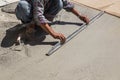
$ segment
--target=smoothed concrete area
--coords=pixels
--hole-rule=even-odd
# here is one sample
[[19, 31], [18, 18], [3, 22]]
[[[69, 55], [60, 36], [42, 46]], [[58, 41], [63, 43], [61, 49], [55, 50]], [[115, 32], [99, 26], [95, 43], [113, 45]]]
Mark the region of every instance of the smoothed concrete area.
[[[14, 73], [12, 78], [10, 79], [13, 80], [33, 80], [33, 79], [37, 80], [41, 79], [42, 80], [119, 80], [120, 78], [120, 73], [119, 69], [120, 65], [119, 59], [120, 61], [120, 56], [119, 51], [120, 53], [119, 47], [120, 49], [120, 44], [118, 44], [120, 40], [119, 34], [120, 32], [120, 27], [119, 29], [120, 24], [120, 22], [119, 24], [120, 19], [113, 16], [107, 15], [109, 14], [104, 14], [102, 17], [92, 24], [85, 30], [68, 43], [62, 47], [62, 48], [55, 52], [55, 54], [47, 58], [43, 61], [39, 63], [31, 64], [30, 66], [22, 68], [21, 70]], [[103, 23], [106, 22], [105, 24]]]
[[[17, 47], [21, 48], [21, 51], [15, 51], [14, 48], [17, 48], [12, 44], [7, 46], [7, 44], [1, 46], [0, 49], [0, 80], [118, 80], [120, 79], [119, 74], [120, 76], [119, 66], [120, 68], [120, 48], [120, 43], [119, 45], [120, 37], [119, 35], [120, 31], [120, 19], [118, 18], [105, 13], [105, 14], [91, 24], [83, 31], [70, 41], [62, 47], [52, 55], [48, 57], [44, 55], [55, 45], [55, 44], [57, 40], [53, 39], [52, 37], [48, 35], [41, 37], [38, 34], [38, 41], [29, 42], [29, 44], [18, 46]], [[53, 25], [52, 26], [56, 31], [61, 32], [67, 37], [68, 36], [73, 32], [78, 29], [83, 22], [78, 19], [77, 17], [70, 13], [66, 13], [63, 9], [54, 20], [55, 21]], [[8, 44], [10, 43], [11, 37], [5, 38], [6, 32], [6, 30], [13, 27], [19, 23], [21, 23], [16, 19], [14, 14], [9, 14], [4, 12], [0, 12], [0, 15], [2, 15], [2, 19], [0, 21], [0, 43], [2, 44], [5, 39], [6, 41], [4, 42], [9, 42]], [[81, 5], [80, 6], [76, 5], [76, 7], [81, 13], [86, 15], [90, 18], [94, 17], [96, 15], [100, 12]], [[13, 20], [8, 20], [11, 19]]]

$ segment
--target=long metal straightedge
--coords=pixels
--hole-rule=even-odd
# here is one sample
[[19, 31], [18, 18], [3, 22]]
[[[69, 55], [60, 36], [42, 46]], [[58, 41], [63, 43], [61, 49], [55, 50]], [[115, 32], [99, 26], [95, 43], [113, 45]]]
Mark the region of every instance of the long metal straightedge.
[[[72, 33], [72, 34], [68, 36], [65, 43], [63, 44], [62, 45], [59, 41], [54, 47], [53, 45], [52, 49], [50, 49], [48, 53], [45, 55], [50, 56], [52, 54], [66, 43], [69, 41], [82, 31], [88, 26], [84, 23], [81, 27]], [[104, 14], [104, 11], [99, 12], [96, 16], [95, 16], [91, 19], [89, 24], [93, 23], [93, 22]]]

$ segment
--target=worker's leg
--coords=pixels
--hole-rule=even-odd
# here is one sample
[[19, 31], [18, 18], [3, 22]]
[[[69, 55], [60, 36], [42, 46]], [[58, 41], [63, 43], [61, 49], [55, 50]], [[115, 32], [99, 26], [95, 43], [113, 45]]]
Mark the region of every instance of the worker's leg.
[[[25, 39], [30, 38], [31, 34], [29, 37], [28, 34], [34, 33], [34, 22], [32, 25], [32, 20], [33, 16], [32, 11], [32, 5], [25, 0], [21, 0], [18, 4], [15, 11], [16, 12], [16, 16], [20, 21], [21, 19], [22, 23], [26, 23], [24, 25], [26, 26], [25, 30], [23, 30], [20, 34], [19, 32], [18, 37], [16, 41], [17, 44], [20, 44], [20, 42], [23, 36], [24, 36]], [[32, 27], [33, 27], [33, 28], [32, 29]]]
[[16, 11], [16, 15], [18, 19], [22, 21], [23, 23], [27, 23], [31, 21], [33, 16], [32, 15], [31, 9], [32, 7], [30, 3], [29, 3], [25, 0], [21, 0], [18, 4], [15, 11]]
[[50, 7], [45, 11], [45, 15], [48, 20], [53, 20], [53, 19], [58, 12], [63, 8], [63, 4], [62, 0], [50, 0], [49, 4], [50, 2]]

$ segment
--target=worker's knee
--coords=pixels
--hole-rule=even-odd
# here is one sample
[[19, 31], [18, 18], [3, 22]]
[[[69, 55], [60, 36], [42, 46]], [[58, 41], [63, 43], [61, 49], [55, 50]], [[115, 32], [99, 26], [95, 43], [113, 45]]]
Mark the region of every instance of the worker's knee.
[[24, 1], [20, 1], [17, 6], [15, 12], [16, 10], [16, 14], [17, 18], [23, 21], [28, 22], [30, 17], [31, 11], [31, 6], [28, 2], [23, 0]]
[[19, 7], [20, 5], [21, 9], [26, 10], [26, 11], [30, 9], [31, 5], [26, 1], [20, 1], [18, 4]]
[[28, 12], [30, 7], [30, 4], [26, 1], [20, 1], [17, 6], [17, 9], [22, 11], [23, 12]]
[[60, 11], [63, 7], [63, 3], [62, 0], [57, 0], [57, 7]]

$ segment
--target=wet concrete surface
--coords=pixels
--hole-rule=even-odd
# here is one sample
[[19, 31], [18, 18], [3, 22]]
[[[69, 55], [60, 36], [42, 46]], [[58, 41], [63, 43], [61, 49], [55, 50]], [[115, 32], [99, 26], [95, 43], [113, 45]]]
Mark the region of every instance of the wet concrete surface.
[[[29, 44], [24, 44], [16, 47], [21, 49], [21, 51], [15, 51], [16, 46], [12, 45], [8, 47], [0, 47], [0, 79], [3, 80], [34, 80], [66, 80], [118, 80], [120, 79], [119, 75], [120, 73], [119, 69], [120, 65], [119, 61], [120, 59], [119, 51], [120, 45], [119, 43], [120, 39], [119, 34], [120, 30], [119, 25], [120, 27], [120, 19], [116, 17], [112, 16], [108, 14], [105, 14], [93, 23], [87, 26], [89, 27], [83, 31], [69, 42], [57, 51], [56, 50], [55, 54], [48, 57], [45, 54], [59, 41], [52, 38], [52, 37], [48, 35], [41, 37], [37, 41], [29, 42]], [[65, 12], [67, 11], [62, 10], [55, 19], [54, 18], [55, 24], [51, 27], [55, 30], [59, 32], [62, 32], [66, 37], [79, 28], [82, 22], [77, 17], [70, 13]], [[5, 38], [6, 34], [6, 30], [16, 26], [17, 25], [21, 22], [17, 20], [14, 14], [4, 13], [6, 12], [0, 12], [1, 17], [0, 24], [0, 43], [2, 43]], [[101, 11], [94, 10], [90, 8], [81, 5], [81, 6], [76, 5], [76, 9], [78, 9], [82, 14], [86, 15], [90, 18], [91, 18], [98, 14]], [[9, 37], [8, 37], [6, 42], [10, 42]]]

